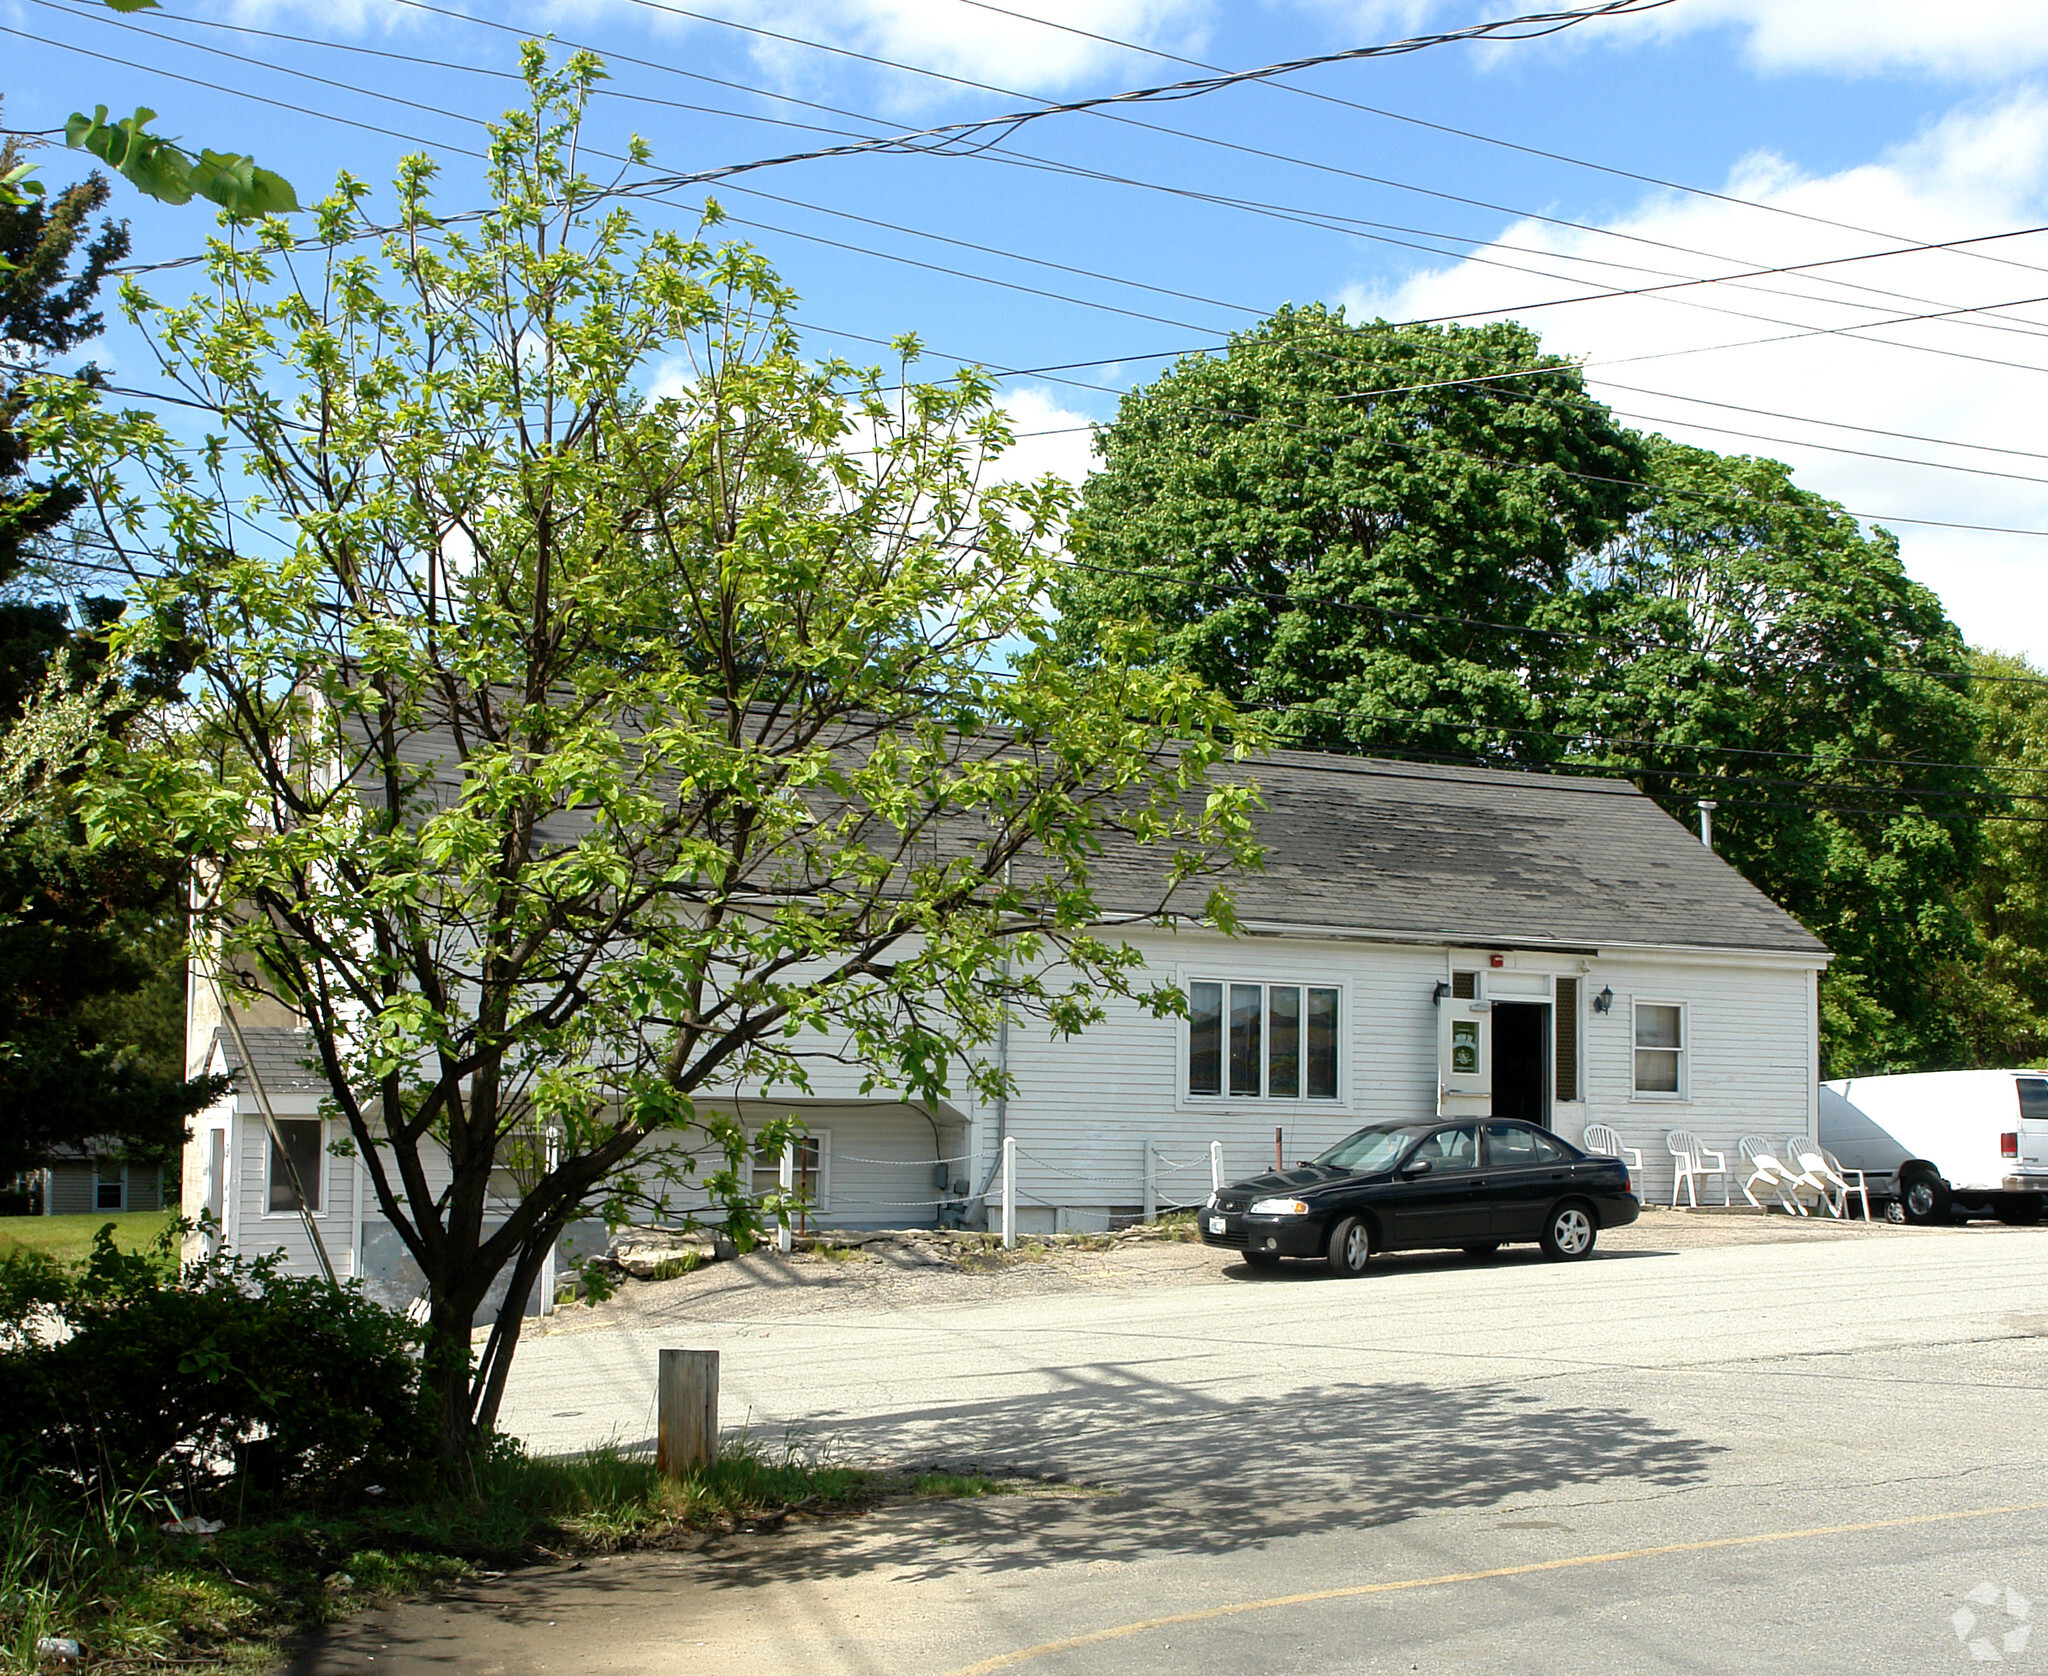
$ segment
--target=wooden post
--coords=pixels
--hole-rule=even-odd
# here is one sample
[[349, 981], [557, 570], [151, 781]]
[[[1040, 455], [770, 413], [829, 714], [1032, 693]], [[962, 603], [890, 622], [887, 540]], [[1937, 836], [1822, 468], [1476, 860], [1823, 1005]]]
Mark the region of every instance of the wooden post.
[[1149, 1225], [1157, 1220], [1157, 1157], [1153, 1141], [1148, 1138], [1143, 1144], [1142, 1212], [1144, 1222]]
[[676, 1481], [692, 1468], [710, 1465], [716, 1457], [718, 1441], [719, 1351], [661, 1348], [658, 1361], [658, 1423], [657, 1468], [663, 1476]]
[[1222, 1145], [1220, 1140], [1213, 1140], [1210, 1144], [1210, 1154], [1212, 1190], [1220, 1191], [1224, 1183], [1222, 1153]]
[[1281, 1126], [1276, 1126], [1275, 1133], [1275, 1163], [1274, 1167], [1276, 1171], [1284, 1170], [1283, 1151], [1283, 1131]]

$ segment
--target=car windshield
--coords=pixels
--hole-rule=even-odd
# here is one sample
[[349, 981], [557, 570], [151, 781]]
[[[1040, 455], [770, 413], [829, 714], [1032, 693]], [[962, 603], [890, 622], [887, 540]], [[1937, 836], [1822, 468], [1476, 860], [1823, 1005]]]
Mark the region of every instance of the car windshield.
[[1315, 1164], [1362, 1172], [1391, 1169], [1402, 1155], [1417, 1139], [1431, 1130], [1435, 1125], [1376, 1125], [1354, 1133], [1313, 1160]]

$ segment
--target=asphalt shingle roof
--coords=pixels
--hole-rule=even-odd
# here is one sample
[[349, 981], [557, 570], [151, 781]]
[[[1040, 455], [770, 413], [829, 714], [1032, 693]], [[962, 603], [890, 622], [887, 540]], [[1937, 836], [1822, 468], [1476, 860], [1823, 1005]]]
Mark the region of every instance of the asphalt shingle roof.
[[[1267, 870], [1229, 882], [1240, 919], [1259, 924], [1390, 936], [1473, 947], [1542, 946], [1590, 950], [1621, 945], [1764, 952], [1828, 959], [1823, 943], [1639, 790], [1620, 780], [1443, 766], [1308, 752], [1280, 752], [1215, 772], [1257, 781], [1267, 805], [1257, 822]], [[1094, 871], [1098, 900], [1109, 915], [1141, 914], [1157, 907], [1167, 857], [1111, 838]], [[461, 754], [449, 729], [428, 722], [405, 735], [400, 752], [411, 763], [431, 767], [439, 802], [459, 787]], [[1169, 906], [1181, 914], [1198, 913], [1211, 885], [1203, 882], [1183, 888]], [[576, 822], [559, 815], [541, 829], [547, 839], [568, 837]]]
[[1593, 948], [1624, 944], [1826, 956], [1823, 944], [1647, 796], [1625, 782], [1286, 752], [1231, 770], [1257, 782], [1268, 806], [1257, 822], [1267, 870], [1232, 886], [1239, 916], [1250, 921], [1392, 934], [1480, 947], [1535, 944]]
[[[272, 1095], [288, 1093], [325, 1093], [328, 1089], [327, 1079], [317, 1069], [316, 1047], [307, 1032], [287, 1027], [242, 1025], [241, 1035], [247, 1044], [250, 1058], [265, 1090]], [[222, 1028], [215, 1033], [230, 1075], [235, 1076], [239, 1092], [253, 1095], [233, 1034]]]

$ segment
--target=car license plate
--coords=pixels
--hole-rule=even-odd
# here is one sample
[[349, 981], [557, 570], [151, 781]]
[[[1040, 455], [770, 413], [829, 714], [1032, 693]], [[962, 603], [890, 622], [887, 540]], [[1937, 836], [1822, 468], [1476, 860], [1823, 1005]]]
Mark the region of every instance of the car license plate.
[[1221, 1234], [1225, 1232], [1226, 1224], [1225, 1219], [1220, 1216], [1211, 1216], [1208, 1220], [1208, 1232], [1215, 1234]]

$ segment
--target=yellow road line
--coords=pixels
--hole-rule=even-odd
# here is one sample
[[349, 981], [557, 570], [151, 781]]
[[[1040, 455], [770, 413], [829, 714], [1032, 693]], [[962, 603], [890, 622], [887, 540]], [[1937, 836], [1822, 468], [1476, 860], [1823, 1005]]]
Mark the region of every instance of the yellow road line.
[[1141, 1620], [1026, 1647], [947, 1672], [944, 1676], [984, 1676], [1053, 1654], [1167, 1628], [1291, 1606], [1616, 1563], [1668, 1555], [1755, 1546], [1807, 1539], [2048, 1510], [2048, 1502], [2035, 1502], [1670, 1544], [1419, 1578], [1355, 1585], [1258, 1599]]

